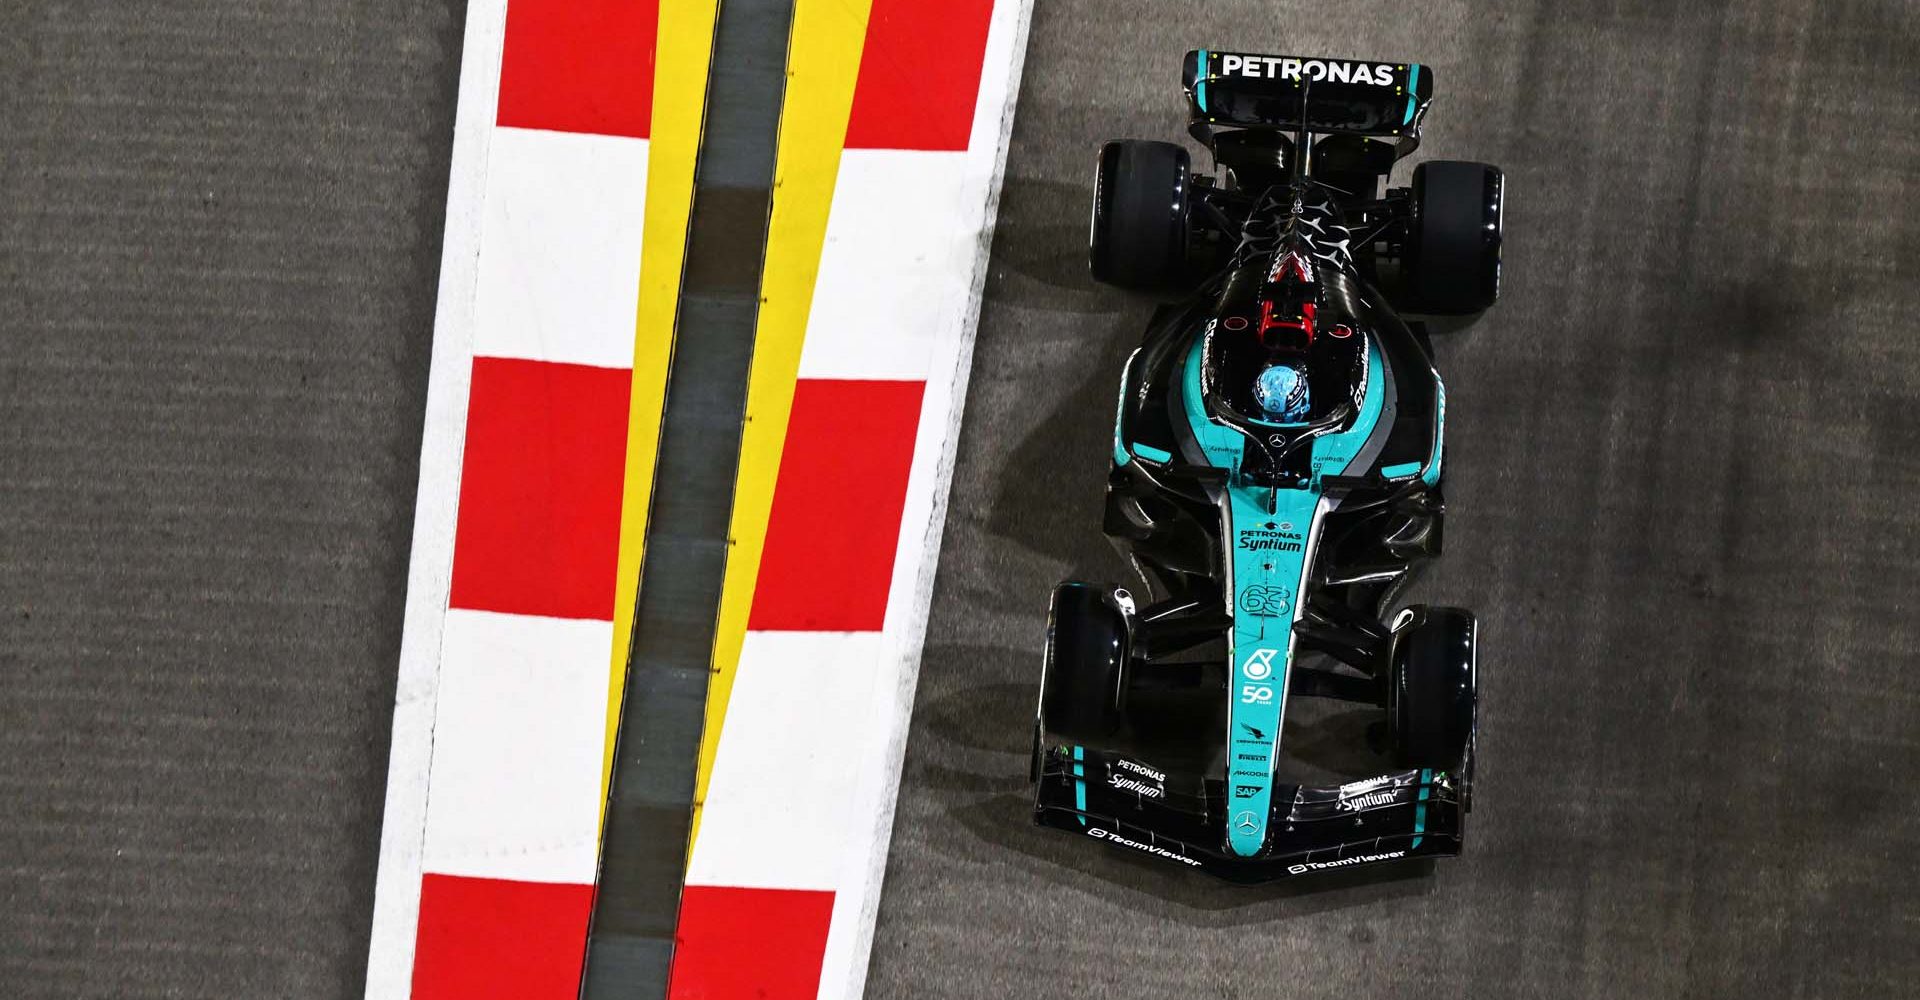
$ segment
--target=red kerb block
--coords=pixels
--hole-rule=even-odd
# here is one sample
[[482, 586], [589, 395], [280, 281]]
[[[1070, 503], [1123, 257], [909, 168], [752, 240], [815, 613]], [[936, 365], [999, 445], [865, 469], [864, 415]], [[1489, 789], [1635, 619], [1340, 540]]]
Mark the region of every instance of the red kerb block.
[[667, 1000], [813, 1000], [818, 992], [825, 946], [835, 894], [828, 891], [765, 889], [687, 885], [683, 890]]
[[588, 885], [538, 883], [426, 874], [423, 879], [412, 990], [412, 1000], [573, 1000], [578, 994], [594, 888]]
[[658, 0], [510, 0], [506, 19], [497, 120], [503, 126], [644, 138], [649, 137], [658, 21]]
[[802, 379], [798, 381], [748, 625], [755, 630], [822, 631], [879, 631], [883, 626], [925, 383], [912, 381]]
[[451, 606], [465, 609], [567, 618], [611, 620], [617, 563], [631, 371], [530, 360], [481, 357], [474, 359], [452, 575]]
[[848, 149], [966, 150], [970, 136], [993, 6], [992, 0], [873, 0], [845, 145]]

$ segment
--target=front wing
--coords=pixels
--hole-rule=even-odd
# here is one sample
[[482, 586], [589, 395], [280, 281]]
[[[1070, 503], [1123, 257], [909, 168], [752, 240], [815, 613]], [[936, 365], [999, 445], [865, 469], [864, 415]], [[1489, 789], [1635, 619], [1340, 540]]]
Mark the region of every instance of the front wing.
[[1230, 788], [1224, 781], [1168, 774], [1118, 754], [1077, 747], [1047, 749], [1040, 762], [1034, 821], [1198, 870], [1238, 883], [1257, 884], [1291, 876], [1413, 858], [1458, 855], [1462, 840], [1461, 782], [1456, 774], [1432, 769], [1409, 770], [1331, 787], [1274, 784], [1264, 848], [1252, 858], [1233, 854], [1226, 847]]

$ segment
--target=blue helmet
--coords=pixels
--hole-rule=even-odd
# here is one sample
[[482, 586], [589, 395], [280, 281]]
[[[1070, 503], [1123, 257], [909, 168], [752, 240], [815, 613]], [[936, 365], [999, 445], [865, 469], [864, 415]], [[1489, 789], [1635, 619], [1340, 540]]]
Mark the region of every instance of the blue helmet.
[[1276, 364], [1265, 369], [1256, 379], [1254, 389], [1255, 399], [1270, 418], [1288, 423], [1306, 420], [1310, 407], [1308, 380], [1303, 367], [1290, 364]]

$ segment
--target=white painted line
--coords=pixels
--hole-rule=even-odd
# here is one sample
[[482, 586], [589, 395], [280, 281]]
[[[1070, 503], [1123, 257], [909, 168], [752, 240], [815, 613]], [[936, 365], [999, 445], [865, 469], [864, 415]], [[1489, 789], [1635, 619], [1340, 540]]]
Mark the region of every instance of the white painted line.
[[506, 0], [472, 0], [467, 10], [427, 400], [391, 748], [368, 960], [366, 996], [369, 1000], [404, 1000], [410, 993], [421, 888], [421, 864], [439, 675], [442, 622], [448, 600], [474, 332], [474, 305], [483, 198], [504, 37]]
[[486, 184], [475, 306], [474, 354], [620, 368], [632, 368], [649, 144], [645, 139], [499, 127], [495, 129]]
[[606, 664], [612, 644], [611, 622], [514, 615], [457, 609], [447, 610], [422, 867], [431, 873], [535, 882], [592, 884], [597, 869], [602, 763], [607, 694]]

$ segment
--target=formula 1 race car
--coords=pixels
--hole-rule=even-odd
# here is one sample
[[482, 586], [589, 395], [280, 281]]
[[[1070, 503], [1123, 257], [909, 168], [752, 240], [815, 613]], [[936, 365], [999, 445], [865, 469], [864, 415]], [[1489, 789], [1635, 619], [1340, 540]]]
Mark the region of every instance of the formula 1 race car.
[[[1500, 286], [1503, 173], [1482, 163], [1428, 161], [1413, 169], [1410, 188], [1384, 188], [1394, 165], [1416, 148], [1434, 77], [1423, 65], [1198, 51], [1187, 54], [1184, 75], [1192, 135], [1212, 152], [1220, 176], [1195, 175], [1183, 146], [1136, 140], [1109, 142], [1100, 153], [1089, 251], [1096, 279], [1173, 301], [1160, 309], [1122, 376], [1103, 529], [1139, 574], [1142, 594], [1084, 582], [1063, 582], [1053, 592], [1032, 759], [1036, 821], [1243, 882], [1460, 850], [1472, 784], [1476, 718], [1476, 624], [1470, 611], [1440, 606], [1389, 610], [1410, 576], [1441, 551], [1444, 396], [1425, 326], [1398, 315], [1473, 315], [1494, 304]], [[1338, 784], [1291, 783], [1282, 756], [1288, 701], [1299, 696], [1359, 703], [1379, 712], [1352, 738], [1361, 759], [1389, 758]]]

